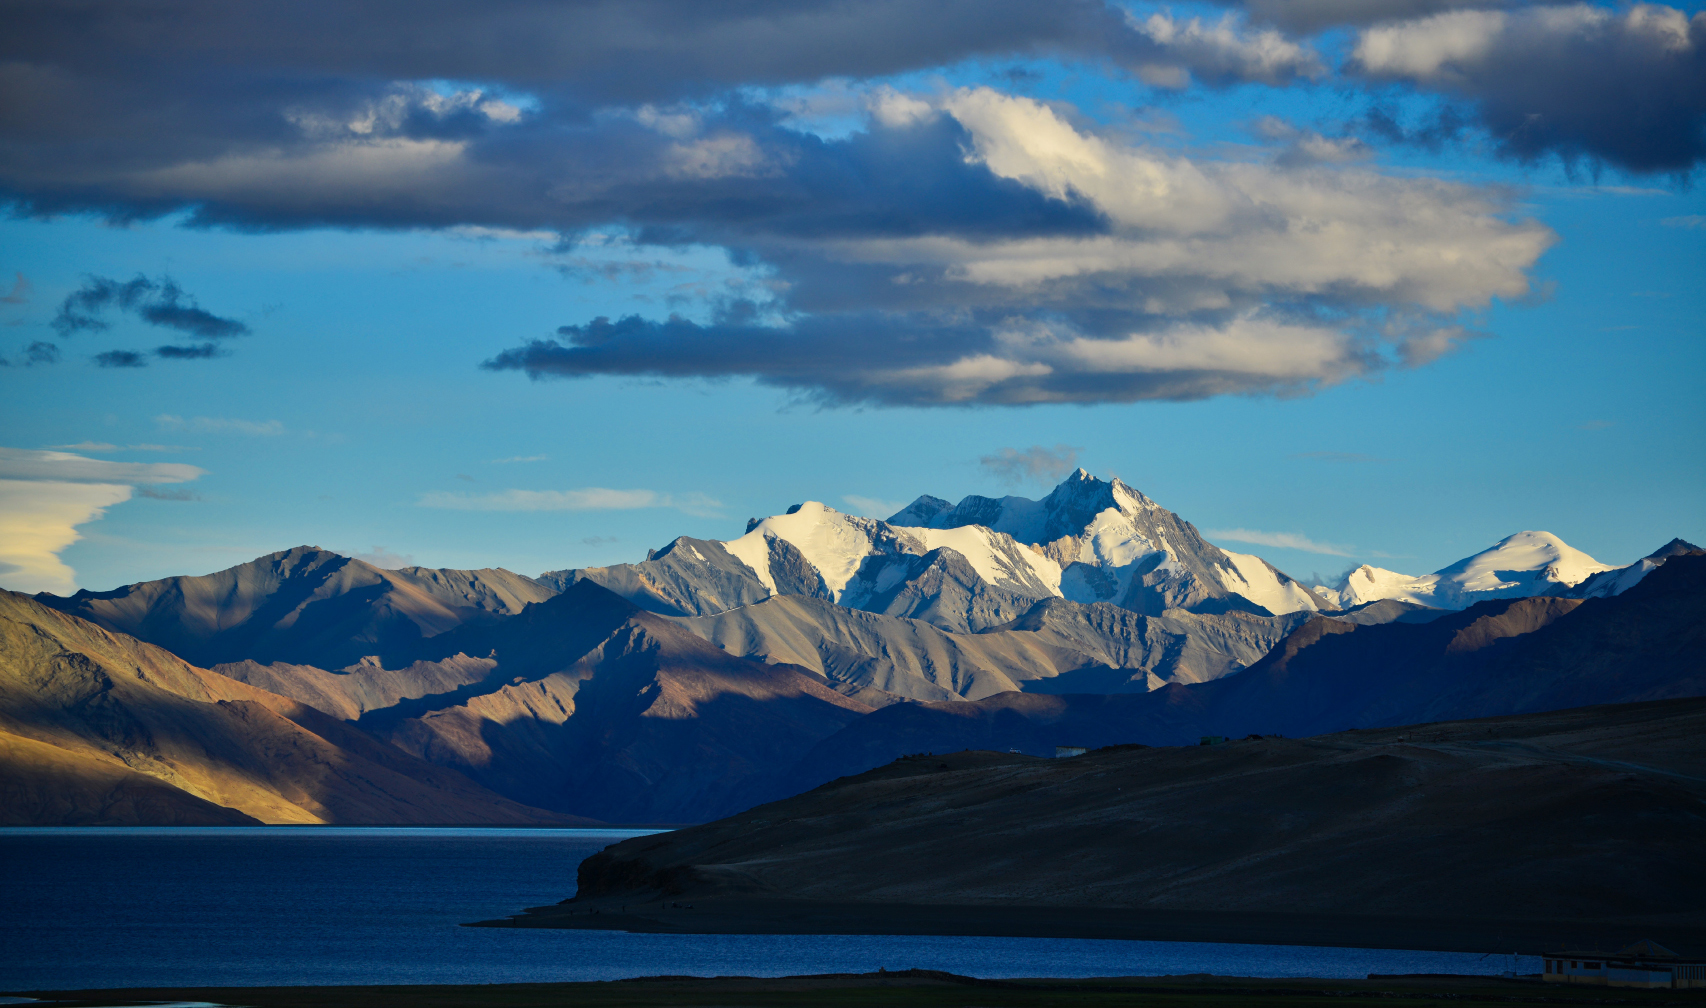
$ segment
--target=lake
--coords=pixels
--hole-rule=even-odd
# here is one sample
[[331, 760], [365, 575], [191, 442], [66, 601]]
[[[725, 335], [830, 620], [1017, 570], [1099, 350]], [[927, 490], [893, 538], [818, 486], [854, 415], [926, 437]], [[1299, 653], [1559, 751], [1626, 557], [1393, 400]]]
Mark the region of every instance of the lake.
[[[887, 936], [668, 935], [457, 927], [570, 897], [579, 861], [609, 844], [646, 832], [617, 830], [281, 827], [223, 828], [12, 828], [0, 828], [0, 990], [155, 986], [480, 983], [606, 980], [657, 974], [772, 976], [922, 967], [984, 977], [1184, 974], [1357, 977], [1370, 973], [1498, 973], [1510, 968], [1510, 957], [1459, 953], [1074, 939]], [[1518, 971], [1539, 972], [1539, 960], [1523, 958]]]

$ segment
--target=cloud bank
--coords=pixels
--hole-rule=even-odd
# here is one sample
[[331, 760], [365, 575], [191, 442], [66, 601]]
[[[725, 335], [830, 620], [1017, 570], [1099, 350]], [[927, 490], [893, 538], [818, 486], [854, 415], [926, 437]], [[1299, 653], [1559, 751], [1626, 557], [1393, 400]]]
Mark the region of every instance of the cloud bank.
[[[1439, 97], [1442, 118], [1426, 130], [1371, 112], [1368, 134], [1403, 140], [1468, 136], [1474, 122], [1507, 158], [1565, 157], [1645, 172], [1684, 172], [1706, 155], [1702, 18], [1659, 4], [1612, 8], [1446, 0], [1246, 0], [1218, 18], [1182, 17], [1083, 0], [1040, 6], [1015, 0], [767, 0], [735, 6], [664, 0], [564, 5], [531, 0], [475, 8], [449, 3], [339, 5], [313, 0], [283, 10], [251, 0], [185, 0], [141, 14], [120, 5], [20, 10], [0, 44], [0, 80], [14, 113], [0, 122], [0, 196], [25, 213], [92, 212], [120, 221], [184, 211], [192, 224], [246, 228], [429, 228], [563, 234], [565, 250], [596, 229], [651, 247], [715, 247], [764, 280], [700, 320], [568, 318], [553, 338], [526, 338], [485, 364], [535, 377], [747, 378], [823, 405], [964, 406], [1187, 400], [1219, 395], [1297, 395], [1392, 368], [1422, 366], [1470, 338], [1465, 313], [1529, 293], [1529, 272], [1555, 236], [1496, 191], [1379, 171], [1366, 143], [1287, 127], [1284, 150], [1261, 162], [1185, 155], [1092, 126], [1077, 110], [983, 87], [902, 94], [878, 81], [970, 60], [1055, 59], [1072, 69], [1169, 88], [1353, 86], [1379, 97], [1404, 88]], [[234, 321], [203, 312], [167, 281], [95, 279], [65, 304], [58, 321], [71, 333], [127, 299], [202, 342], [101, 354], [96, 363], [115, 368], [213, 355]], [[809, 102], [788, 91], [828, 82], [855, 126], [832, 137], [806, 131]], [[1353, 57], [1333, 68], [1308, 36], [1328, 26], [1351, 26]]]
[[[1528, 271], [1556, 236], [1536, 222], [1515, 220], [1498, 194], [1430, 179], [1393, 178], [1363, 167], [1207, 162], [1103, 136], [1070, 122], [1054, 107], [987, 88], [970, 88], [933, 99], [889, 93], [877, 101], [871, 130], [842, 142], [795, 146], [786, 176], [757, 180], [769, 212], [760, 218], [702, 223], [706, 241], [742, 247], [777, 270], [778, 303], [735, 306], [711, 322], [593, 319], [499, 354], [484, 366], [544, 378], [610, 374], [673, 377], [750, 377], [822, 403], [927, 406], [1198, 399], [1219, 394], [1299, 394], [1391, 367], [1423, 365], [1467, 338], [1456, 313], [1529, 293]], [[880, 202], [905, 213], [873, 214], [848, 204], [867, 202], [839, 166], [891, 181]], [[803, 185], [813, 198], [796, 203], [789, 188]], [[746, 178], [721, 184], [748, 192]]]
[[191, 481], [205, 474], [205, 470], [181, 463], [131, 463], [92, 459], [66, 452], [0, 448], [0, 585], [16, 592], [70, 594], [76, 590], [75, 571], [59, 559], [59, 553], [81, 537], [75, 527], [102, 517], [108, 507], [130, 499], [134, 484], [171, 484]]

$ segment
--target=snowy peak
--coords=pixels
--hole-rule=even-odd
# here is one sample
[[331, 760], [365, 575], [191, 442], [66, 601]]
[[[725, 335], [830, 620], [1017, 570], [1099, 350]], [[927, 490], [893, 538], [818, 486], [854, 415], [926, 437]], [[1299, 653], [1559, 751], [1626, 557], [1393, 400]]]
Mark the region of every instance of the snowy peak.
[[1552, 594], [1579, 584], [1595, 574], [1615, 569], [1574, 548], [1547, 531], [1523, 531], [1503, 539], [1493, 546], [1428, 575], [1407, 575], [1366, 565], [1349, 573], [1337, 587], [1338, 601], [1344, 607], [1390, 598], [1438, 608], [1461, 609], [1483, 600]]
[[1178, 607], [1198, 611], [1246, 610], [1265, 615], [1333, 607], [1330, 603], [1256, 557], [1228, 553], [1203, 540], [1195, 528], [1117, 478], [1103, 482], [1080, 468], [1039, 501], [1015, 496], [996, 498], [969, 496], [950, 508], [939, 498], [923, 496], [890, 519], [890, 524], [940, 529], [984, 527], [1035, 547], [1061, 568], [1060, 594], [1077, 603], [1109, 602], [1152, 616]]
[[1017, 541], [1038, 546], [1064, 538], [1079, 536], [1106, 510], [1132, 515], [1156, 507], [1152, 501], [1117, 478], [1105, 483], [1080, 467], [1040, 501], [1016, 496], [994, 498], [972, 495], [951, 506], [942, 499], [924, 495], [887, 520], [892, 525], [945, 529], [977, 525], [1010, 535]]

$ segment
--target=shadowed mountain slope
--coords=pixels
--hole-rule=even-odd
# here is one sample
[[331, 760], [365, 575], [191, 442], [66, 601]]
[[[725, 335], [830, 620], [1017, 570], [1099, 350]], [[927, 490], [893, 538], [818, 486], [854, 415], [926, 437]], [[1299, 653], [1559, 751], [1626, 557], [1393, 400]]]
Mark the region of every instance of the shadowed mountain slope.
[[906, 918], [909, 906], [952, 905], [964, 908], [967, 921], [1014, 907], [1334, 914], [1438, 919], [1500, 916], [1559, 922], [1619, 920], [1643, 932], [1651, 925], [1672, 925], [1706, 936], [1706, 814], [1706, 699], [1688, 699], [1346, 733], [1299, 740], [1268, 738], [1212, 746], [1105, 750], [1066, 760], [976, 752], [910, 757], [719, 822], [616, 844], [582, 863], [578, 894], [564, 905], [538, 908], [514, 923], [548, 926], [589, 909], [651, 903], [603, 926], [693, 931], [693, 921], [657, 908], [660, 900], [689, 900], [707, 917], [726, 901], [744, 901], [752, 930], [772, 930], [772, 920], [810, 914], [811, 904], [883, 905], [891, 918]]
[[[880, 710], [816, 745], [792, 779], [802, 787], [879, 764], [907, 752], [946, 750], [974, 737], [987, 746], [1045, 754], [1053, 746], [1116, 741], [1161, 745], [1190, 744], [1203, 735], [1280, 734], [1297, 737], [1344, 729], [1542, 711], [1582, 705], [1706, 695], [1706, 555], [1675, 556], [1629, 591], [1615, 597], [1584, 600], [1542, 597], [1488, 601], [1417, 624], [1358, 625], [1334, 618], [1312, 617], [1246, 671], [1205, 684], [1173, 684], [1109, 705], [1090, 697], [1068, 697], [1060, 707], [1024, 703], [1009, 693], [968, 702], [924, 703]], [[1123, 738], [1117, 732], [1117, 717], [1126, 718]]]
[[555, 590], [506, 570], [454, 571], [415, 567], [389, 571], [315, 547], [301, 546], [209, 575], [172, 577], [101, 592], [81, 591], [67, 598], [44, 593], [35, 597], [41, 603], [163, 647], [198, 666], [246, 661], [295, 663], [336, 670], [374, 654], [387, 658], [409, 651], [418, 641], [469, 622], [488, 621], [553, 596]]
[[[499, 622], [465, 626], [417, 644], [414, 663], [401, 669], [356, 668], [345, 674], [285, 665], [221, 668], [266, 681], [270, 688], [343, 717], [355, 713], [359, 727], [430, 763], [454, 769], [515, 801], [609, 821], [642, 822], [700, 821], [779, 796], [785, 774], [811, 746], [873, 708], [832, 690], [824, 677], [796, 666], [767, 664], [726, 653], [664, 617], [647, 612], [585, 579], [559, 595]], [[411, 668], [436, 674], [459, 667], [466, 672], [451, 689], [427, 693], [420, 677], [405, 682]], [[400, 682], [413, 697], [375, 708], [369, 700]]]
[[841, 687], [870, 687], [914, 700], [977, 699], [1010, 690], [1052, 693], [1141, 693], [1168, 681], [1197, 682], [1218, 678], [1253, 663], [1307, 617], [1302, 613], [1270, 618], [1239, 612], [1205, 616], [1173, 609], [1164, 617], [1147, 617], [1108, 604], [1082, 605], [1061, 599], [1045, 599], [1032, 604], [1019, 619], [972, 634], [953, 634], [924, 622], [858, 611], [804, 596], [780, 596], [717, 615], [680, 620], [681, 625], [733, 654], [800, 665], [821, 673]]
[[451, 770], [427, 764], [309, 706], [189, 665], [167, 651], [41, 605], [18, 593], [0, 592], [0, 815], [11, 824], [421, 823], [568, 824], [577, 821], [504, 799]]

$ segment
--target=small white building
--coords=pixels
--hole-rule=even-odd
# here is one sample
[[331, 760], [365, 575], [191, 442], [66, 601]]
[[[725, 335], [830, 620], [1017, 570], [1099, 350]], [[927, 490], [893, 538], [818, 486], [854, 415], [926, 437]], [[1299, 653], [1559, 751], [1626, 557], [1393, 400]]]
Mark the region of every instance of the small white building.
[[1559, 952], [1545, 955], [1542, 978], [1547, 981], [1620, 987], [1656, 988], [1706, 988], [1706, 959], [1681, 957], [1674, 952], [1649, 940], [1642, 940], [1614, 953], [1592, 952]]
[[1067, 746], [1056, 745], [1055, 750], [1055, 758], [1062, 758], [1078, 756], [1082, 755], [1089, 751], [1087, 747]]

